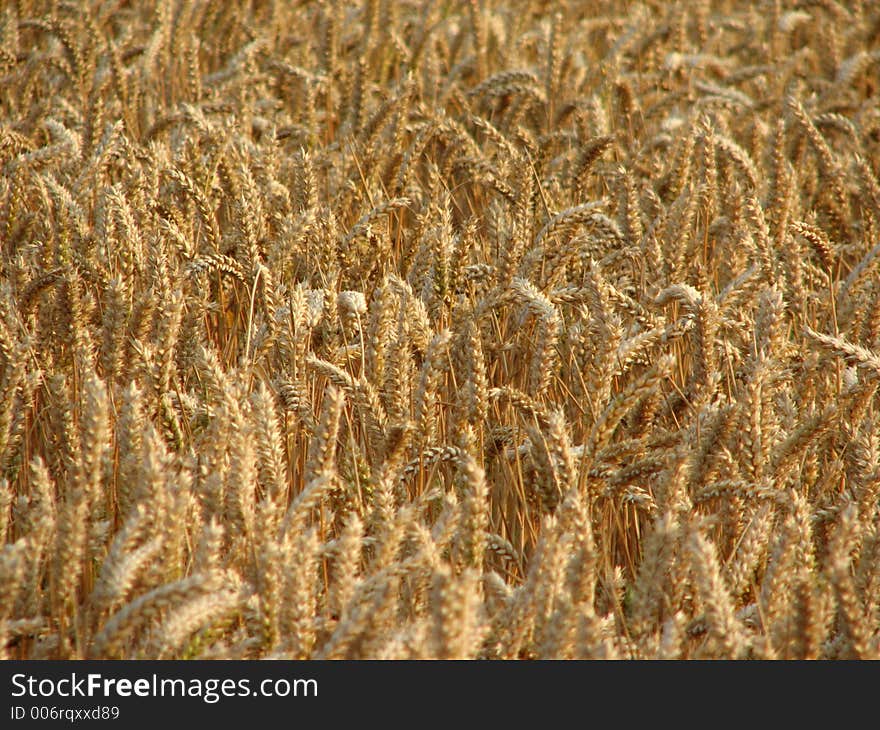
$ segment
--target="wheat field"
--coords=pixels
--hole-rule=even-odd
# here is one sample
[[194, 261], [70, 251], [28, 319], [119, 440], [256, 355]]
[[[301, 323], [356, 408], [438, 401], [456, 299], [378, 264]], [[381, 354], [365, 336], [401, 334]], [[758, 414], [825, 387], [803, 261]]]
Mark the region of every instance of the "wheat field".
[[237, 0], [4, 0], [0, 23], [0, 657], [8, 659], [164, 658], [421, 659], [880, 659], [880, 51], [880, 4], [862, 0], [639, 2]]

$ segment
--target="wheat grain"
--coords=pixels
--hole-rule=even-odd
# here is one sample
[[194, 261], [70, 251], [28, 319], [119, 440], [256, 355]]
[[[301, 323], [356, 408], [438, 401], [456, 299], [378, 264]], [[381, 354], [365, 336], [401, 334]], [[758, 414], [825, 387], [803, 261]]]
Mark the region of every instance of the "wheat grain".
[[14, 3], [0, 10], [0, 271], [0, 653], [6, 658], [868, 658], [878, 654], [878, 420], [880, 289], [875, 281], [880, 225], [876, 9], [868, 3], [770, 4], [763, 15], [750, 3], [632, 3], [627, 18], [600, 3], [507, 6], [477, 1], [440, 6], [372, 1], [352, 10], [341, 3], [148, 3]]

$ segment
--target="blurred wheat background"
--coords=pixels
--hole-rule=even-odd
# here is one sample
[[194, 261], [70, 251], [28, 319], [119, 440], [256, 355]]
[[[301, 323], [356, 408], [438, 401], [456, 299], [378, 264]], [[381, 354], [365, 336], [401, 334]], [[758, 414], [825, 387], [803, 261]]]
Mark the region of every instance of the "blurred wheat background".
[[880, 658], [880, 276], [880, 4], [866, 1], [534, 2], [468, 1], [4, 0], [0, 20], [0, 651], [4, 658]]

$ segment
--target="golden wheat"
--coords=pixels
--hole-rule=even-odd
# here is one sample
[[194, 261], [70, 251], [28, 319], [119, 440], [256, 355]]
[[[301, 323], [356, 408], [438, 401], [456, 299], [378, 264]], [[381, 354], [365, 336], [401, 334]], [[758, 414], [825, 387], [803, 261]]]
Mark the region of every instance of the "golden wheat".
[[880, 285], [880, 114], [877, 109], [880, 10], [876, 3], [777, 1], [761, 14], [749, 2], [451, 2], [276, 3], [163, 0], [112, 3], [18, 0], [0, 16], [0, 658], [444, 658], [880, 658]]

